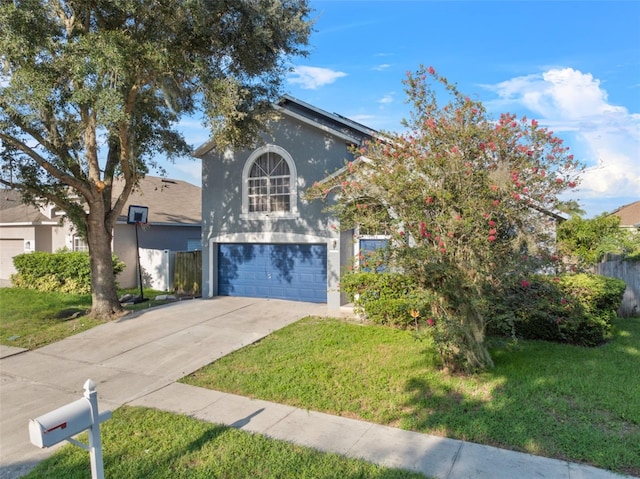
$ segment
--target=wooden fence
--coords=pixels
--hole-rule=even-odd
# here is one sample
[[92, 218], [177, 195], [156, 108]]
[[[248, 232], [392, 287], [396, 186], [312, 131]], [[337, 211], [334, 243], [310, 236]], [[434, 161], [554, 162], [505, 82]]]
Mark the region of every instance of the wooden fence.
[[202, 292], [202, 251], [190, 251], [188, 252], [175, 252], [175, 263], [173, 281], [173, 289], [177, 294], [186, 295], [201, 296]]
[[636, 316], [640, 315], [640, 262], [636, 261], [627, 261], [613, 255], [608, 255], [602, 262], [596, 265], [595, 272], [600, 275], [617, 278], [621, 279], [627, 283], [627, 287], [624, 293], [622, 304], [618, 312], [619, 316], [626, 317]]

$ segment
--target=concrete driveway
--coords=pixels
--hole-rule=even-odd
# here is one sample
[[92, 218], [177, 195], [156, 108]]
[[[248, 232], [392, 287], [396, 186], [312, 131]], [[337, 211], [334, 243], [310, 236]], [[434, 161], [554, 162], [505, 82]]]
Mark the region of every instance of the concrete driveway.
[[100, 410], [115, 409], [164, 387], [209, 363], [308, 315], [326, 315], [326, 305], [250, 298], [219, 297], [211, 300], [189, 300], [135, 314], [100, 326], [37, 350], [25, 351], [4, 347], [0, 349], [0, 416], [0, 479], [19, 477], [51, 453], [55, 448], [41, 450], [29, 443], [28, 420], [82, 397], [84, 381], [91, 379], [96, 383]]

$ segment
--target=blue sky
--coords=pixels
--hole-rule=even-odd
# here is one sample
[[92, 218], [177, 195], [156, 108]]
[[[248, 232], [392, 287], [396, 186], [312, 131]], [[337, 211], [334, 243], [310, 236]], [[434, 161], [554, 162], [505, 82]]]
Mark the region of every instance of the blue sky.
[[[640, 1], [471, 1], [361, 1], [321, 0], [311, 2], [316, 22], [308, 57], [292, 59], [292, 70], [284, 84], [286, 93], [327, 111], [338, 113], [376, 129], [391, 131], [401, 131], [401, 119], [409, 115], [402, 81], [408, 71], [414, 71], [422, 64], [433, 67], [460, 87], [462, 92], [483, 102], [493, 117], [507, 111], [535, 119], [563, 138], [572, 151], [587, 167], [581, 186], [568, 198], [577, 200], [590, 217], [640, 199]], [[168, 168], [169, 176], [200, 185], [200, 162], [186, 160]], [[198, 147], [207, 140], [207, 132], [196, 126], [198, 122], [185, 122], [182, 127], [189, 142]]]

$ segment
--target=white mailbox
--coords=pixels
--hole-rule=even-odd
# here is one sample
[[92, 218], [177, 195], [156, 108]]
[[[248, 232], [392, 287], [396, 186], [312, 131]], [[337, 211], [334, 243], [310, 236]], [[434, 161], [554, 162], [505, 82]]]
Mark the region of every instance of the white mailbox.
[[31, 443], [41, 448], [52, 446], [89, 428], [93, 425], [91, 404], [87, 398], [82, 398], [29, 421], [29, 433]]
[[[99, 424], [112, 416], [110, 411], [98, 413], [97, 393], [95, 389], [95, 383], [89, 379], [84, 384], [84, 397], [29, 421], [29, 433], [31, 442], [40, 448], [49, 447], [65, 440], [86, 450], [90, 453], [92, 479], [103, 479], [104, 475], [101, 442]], [[86, 430], [89, 434], [89, 445], [84, 444], [71, 437]]]

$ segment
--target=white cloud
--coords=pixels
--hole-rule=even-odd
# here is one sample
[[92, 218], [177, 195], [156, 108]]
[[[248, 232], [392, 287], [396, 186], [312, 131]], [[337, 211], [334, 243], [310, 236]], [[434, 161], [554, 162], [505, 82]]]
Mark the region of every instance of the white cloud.
[[303, 89], [316, 89], [322, 86], [334, 83], [338, 78], [346, 76], [348, 75], [346, 73], [325, 68], [305, 66], [298, 66], [289, 74], [288, 82], [292, 84], [298, 85]]
[[579, 158], [588, 166], [582, 177], [580, 193], [587, 197], [640, 197], [640, 114], [629, 112], [625, 107], [609, 104], [607, 92], [591, 74], [568, 68], [549, 70], [541, 74], [518, 77], [489, 87], [498, 94], [500, 107], [523, 106], [535, 115], [541, 123], [556, 132], [574, 132], [577, 144], [569, 146], [584, 152], [584, 158]]
[[382, 71], [387, 69], [391, 67], [391, 64], [381, 64], [373, 67], [372, 69], [376, 71]]
[[392, 93], [385, 94], [382, 98], [378, 100], [378, 103], [383, 104], [389, 104], [393, 102], [394, 100], [394, 98], [395, 92], [390, 92]]

